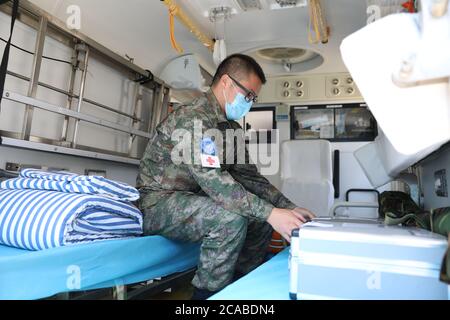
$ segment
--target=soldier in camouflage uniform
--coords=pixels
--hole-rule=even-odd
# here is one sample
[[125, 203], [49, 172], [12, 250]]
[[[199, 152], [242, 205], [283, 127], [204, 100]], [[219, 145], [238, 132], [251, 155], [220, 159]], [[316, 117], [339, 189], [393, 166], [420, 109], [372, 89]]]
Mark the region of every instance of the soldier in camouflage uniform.
[[[236, 154], [231, 164], [225, 163], [229, 156], [225, 148], [219, 150], [221, 164], [217, 169], [198, 162], [202, 151], [199, 141], [204, 142], [209, 129], [217, 129], [221, 131], [240, 129], [240, 125], [230, 118], [226, 100], [233, 101], [239, 92], [247, 97], [253, 93], [249, 100], [255, 98], [265, 80], [264, 74], [259, 66], [252, 58], [242, 55], [232, 55], [221, 63], [213, 80], [212, 88], [203, 96], [197, 99], [190, 105], [179, 107], [158, 125], [155, 136], [149, 144], [141, 162], [137, 184], [141, 194], [139, 205], [144, 214], [144, 230], [147, 235], [162, 235], [170, 239], [201, 243], [201, 252], [197, 271], [192, 282], [195, 288], [194, 298], [205, 298], [224, 287], [233, 280], [233, 276], [246, 274], [262, 263], [273, 229], [279, 232], [288, 240], [292, 229], [300, 227], [302, 223], [314, 215], [304, 208], [299, 208], [285, 197], [258, 172], [255, 165], [247, 163], [236, 163]], [[179, 154], [180, 145], [184, 148], [191, 145], [193, 152], [183, 152], [184, 162], [174, 161], [174, 156]], [[179, 129], [184, 137], [194, 137], [182, 143], [173, 138]], [[200, 123], [201, 132], [195, 130], [196, 124]], [[206, 141], [214, 142], [215, 136]]]

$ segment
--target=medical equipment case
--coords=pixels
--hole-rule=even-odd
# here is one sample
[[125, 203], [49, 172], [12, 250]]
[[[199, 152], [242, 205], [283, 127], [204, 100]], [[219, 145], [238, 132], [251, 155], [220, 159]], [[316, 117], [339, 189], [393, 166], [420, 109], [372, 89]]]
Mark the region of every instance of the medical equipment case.
[[294, 230], [292, 235], [289, 262], [290, 274], [290, 299], [436, 299], [448, 299], [449, 289], [445, 283], [439, 281], [439, 272], [447, 246], [447, 239], [443, 236], [422, 229], [398, 226], [387, 226], [380, 220], [315, 219], [311, 222], [304, 224], [302, 228]]

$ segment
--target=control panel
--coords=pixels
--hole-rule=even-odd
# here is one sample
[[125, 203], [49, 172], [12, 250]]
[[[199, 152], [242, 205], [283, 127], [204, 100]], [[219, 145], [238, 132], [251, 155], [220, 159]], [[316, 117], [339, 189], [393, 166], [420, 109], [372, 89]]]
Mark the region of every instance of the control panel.
[[354, 81], [349, 73], [337, 73], [335, 74], [316, 74], [301, 76], [284, 76], [269, 78], [267, 82], [262, 89], [258, 99], [260, 103], [297, 103], [307, 101], [346, 100], [358, 101], [362, 99], [361, 94]]
[[301, 78], [288, 78], [282, 79], [277, 81], [277, 96], [284, 100], [298, 100], [307, 99], [308, 95], [307, 79]]
[[326, 77], [326, 93], [327, 97], [333, 98], [350, 97], [360, 95], [354, 82], [350, 75], [339, 75], [333, 76]]

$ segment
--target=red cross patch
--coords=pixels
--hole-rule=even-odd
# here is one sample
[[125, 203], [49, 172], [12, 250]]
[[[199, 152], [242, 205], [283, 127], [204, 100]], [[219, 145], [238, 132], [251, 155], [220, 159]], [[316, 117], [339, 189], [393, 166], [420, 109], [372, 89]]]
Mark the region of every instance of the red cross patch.
[[220, 168], [220, 162], [218, 156], [214, 156], [205, 154], [201, 154], [201, 159], [202, 167], [216, 168]]

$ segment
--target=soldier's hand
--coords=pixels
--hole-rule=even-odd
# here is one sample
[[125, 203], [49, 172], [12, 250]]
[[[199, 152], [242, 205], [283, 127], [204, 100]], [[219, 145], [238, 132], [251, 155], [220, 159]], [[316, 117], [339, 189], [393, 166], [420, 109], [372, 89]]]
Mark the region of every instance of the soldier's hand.
[[298, 216], [293, 210], [277, 208], [274, 208], [266, 221], [273, 227], [273, 229], [277, 232], [290, 243], [291, 237], [291, 233], [293, 229], [300, 228], [303, 223]]
[[315, 218], [316, 218], [315, 214], [306, 208], [297, 207], [292, 210], [297, 217], [304, 223]]

